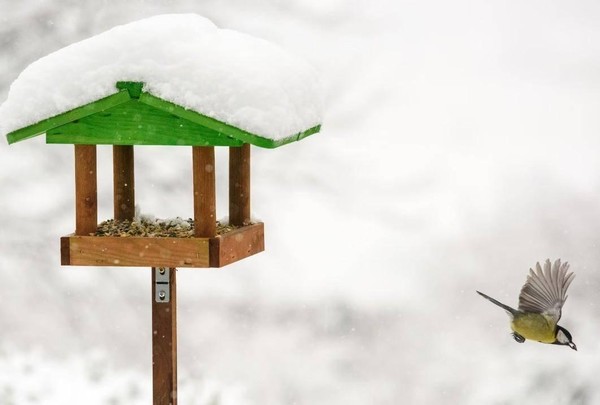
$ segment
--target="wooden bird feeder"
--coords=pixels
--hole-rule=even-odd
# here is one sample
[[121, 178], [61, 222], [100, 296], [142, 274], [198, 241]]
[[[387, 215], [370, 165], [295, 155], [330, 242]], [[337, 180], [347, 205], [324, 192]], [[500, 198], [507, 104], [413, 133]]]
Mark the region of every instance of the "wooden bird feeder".
[[[6, 135], [10, 144], [45, 133], [47, 144], [75, 144], [75, 233], [61, 238], [61, 265], [152, 267], [153, 374], [154, 404], [177, 404], [176, 344], [176, 284], [175, 269], [184, 267], [195, 268], [222, 267], [260, 252], [264, 250], [264, 223], [252, 223], [250, 215], [250, 145], [273, 148], [302, 139], [321, 130], [319, 125], [292, 136], [278, 141], [251, 133], [162, 99], [144, 90], [144, 83], [124, 81], [116, 83], [117, 93], [12, 132]], [[194, 237], [95, 236], [98, 226], [97, 203], [97, 175], [96, 152], [97, 145], [113, 145], [114, 221], [133, 221], [135, 209], [134, 145], [191, 146], [191, 168], [193, 172], [194, 226]], [[218, 235], [216, 230], [215, 175], [214, 146], [229, 147], [229, 220], [234, 230]]]

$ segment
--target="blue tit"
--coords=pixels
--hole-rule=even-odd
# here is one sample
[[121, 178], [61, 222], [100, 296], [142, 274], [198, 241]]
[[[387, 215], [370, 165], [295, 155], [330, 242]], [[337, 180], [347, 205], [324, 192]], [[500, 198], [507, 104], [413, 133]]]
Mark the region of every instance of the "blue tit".
[[538, 261], [535, 272], [532, 268], [520, 293], [518, 311], [480, 292], [475, 291], [480, 295], [505, 310], [511, 319], [512, 335], [517, 342], [522, 343], [527, 339], [544, 343], [566, 345], [574, 350], [578, 350], [570, 333], [557, 323], [561, 317], [561, 310], [567, 298], [566, 291], [576, 275], [568, 271], [569, 265], [566, 261], [563, 265], [559, 259], [552, 264], [548, 259], [544, 264], [543, 271]]

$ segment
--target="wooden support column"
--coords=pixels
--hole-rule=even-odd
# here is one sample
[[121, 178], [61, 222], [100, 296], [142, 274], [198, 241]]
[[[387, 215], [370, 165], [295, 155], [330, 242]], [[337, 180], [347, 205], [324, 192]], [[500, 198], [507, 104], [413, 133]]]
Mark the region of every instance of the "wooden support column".
[[118, 221], [128, 220], [132, 221], [135, 215], [135, 191], [134, 168], [134, 150], [132, 145], [113, 145], [113, 178], [114, 200], [114, 219]]
[[153, 383], [153, 405], [177, 405], [177, 339], [176, 284], [176, 268], [152, 268], [152, 328], [153, 332], [152, 339]]
[[215, 185], [215, 158], [214, 147], [210, 146], [206, 147], [198, 146], [193, 146], [193, 176], [195, 236], [211, 238], [216, 236], [216, 208]]
[[95, 233], [97, 229], [97, 175], [96, 152], [96, 145], [75, 145], [75, 175], [76, 225], [75, 234], [88, 236], [91, 233]]
[[229, 216], [231, 225], [240, 226], [248, 225], [250, 221], [251, 212], [250, 201], [250, 144], [244, 144], [240, 147], [229, 147]]

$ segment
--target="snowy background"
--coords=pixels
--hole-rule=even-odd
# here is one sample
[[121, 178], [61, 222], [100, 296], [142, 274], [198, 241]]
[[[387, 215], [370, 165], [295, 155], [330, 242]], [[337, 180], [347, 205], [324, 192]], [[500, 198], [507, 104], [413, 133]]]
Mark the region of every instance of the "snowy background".
[[[310, 61], [322, 74], [328, 97], [322, 134], [276, 150], [253, 149], [253, 212], [266, 223], [267, 251], [222, 270], [179, 270], [178, 277], [180, 403], [198, 405], [311, 404], [599, 404], [597, 376], [600, 371], [600, 272], [600, 158], [600, 3], [593, 1], [414, 1], [268, 0], [146, 1], [0, 1], [0, 101], [5, 99], [10, 84], [29, 63], [55, 50], [125, 22], [165, 12], [197, 12], [219, 25], [267, 39]], [[0, 141], [0, 272], [3, 304], [0, 308], [0, 404], [146, 404], [151, 402], [150, 269], [60, 267], [59, 238], [74, 229], [72, 147], [46, 144], [41, 137], [9, 147]], [[580, 351], [528, 342], [519, 346], [510, 337], [506, 314], [474, 294], [477, 288], [513, 306], [529, 267], [547, 258], [568, 260], [576, 274], [561, 324], [571, 331]], [[136, 153], [137, 200], [143, 211], [164, 217], [191, 215], [191, 154], [188, 148], [140, 147]], [[111, 214], [110, 148], [100, 148], [100, 219]], [[218, 153], [219, 214], [224, 217], [227, 190], [225, 154]]]

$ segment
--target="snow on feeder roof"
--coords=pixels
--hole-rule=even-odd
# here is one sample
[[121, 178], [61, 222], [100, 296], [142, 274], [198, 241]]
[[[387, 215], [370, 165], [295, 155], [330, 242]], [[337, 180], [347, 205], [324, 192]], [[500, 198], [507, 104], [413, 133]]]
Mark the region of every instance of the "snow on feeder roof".
[[299, 140], [320, 130], [322, 98], [317, 74], [306, 62], [263, 40], [230, 30], [218, 28], [206, 18], [193, 14], [174, 14], [157, 16], [120, 26], [47, 55], [27, 67], [11, 86], [7, 100], [0, 107], [0, 131], [11, 144], [46, 132], [48, 143], [135, 145], [186, 145], [239, 146], [245, 143], [271, 148]]

